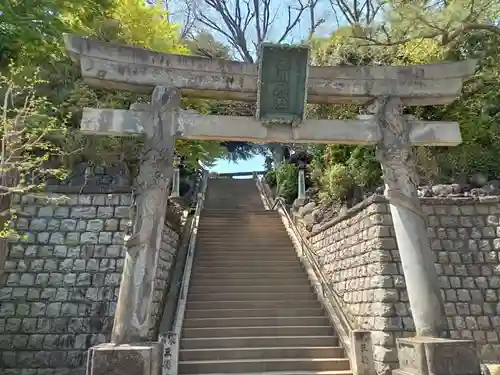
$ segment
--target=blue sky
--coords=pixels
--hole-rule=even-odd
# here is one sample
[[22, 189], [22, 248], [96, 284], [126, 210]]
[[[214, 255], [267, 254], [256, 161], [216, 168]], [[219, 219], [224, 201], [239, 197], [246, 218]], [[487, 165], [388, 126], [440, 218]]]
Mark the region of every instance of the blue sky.
[[[227, 173], [257, 171], [264, 170], [264, 164], [265, 158], [260, 155], [252, 158], [246, 161], [241, 161], [237, 163], [233, 163], [226, 160], [219, 160], [209, 171], [221, 173]], [[287, 25], [287, 12], [282, 10], [289, 4], [294, 5], [295, 0], [286, 0], [282, 1], [271, 1], [271, 15], [273, 20], [266, 41], [274, 41], [281, 36], [281, 34]], [[316, 19], [323, 18], [328, 20], [316, 30], [316, 35], [325, 36], [329, 35], [337, 26], [329, 2], [319, 2], [316, 11]], [[309, 17], [303, 15], [298, 23], [293, 29], [284, 42], [289, 43], [296, 43], [303, 39], [308, 34], [309, 28]], [[169, 5], [173, 14], [172, 21], [182, 23], [185, 12], [184, 7], [186, 3], [176, 0], [171, 0]], [[227, 45], [229, 44], [226, 38], [222, 35], [207, 28], [211, 32], [215, 39]], [[250, 45], [255, 36], [255, 31], [252, 27], [248, 27], [246, 36]], [[212, 10], [207, 8], [203, 11], [209, 13], [208, 17], [212, 16], [214, 20], [220, 20], [220, 16]], [[234, 7], [234, 1], [228, 0], [229, 8]], [[241, 57], [234, 51], [234, 59]]]
[[265, 159], [263, 155], [258, 155], [248, 160], [235, 163], [225, 160], [219, 160], [214, 167], [210, 168], [210, 172], [225, 173], [245, 172], [254, 171], [259, 171], [264, 170], [264, 165]]

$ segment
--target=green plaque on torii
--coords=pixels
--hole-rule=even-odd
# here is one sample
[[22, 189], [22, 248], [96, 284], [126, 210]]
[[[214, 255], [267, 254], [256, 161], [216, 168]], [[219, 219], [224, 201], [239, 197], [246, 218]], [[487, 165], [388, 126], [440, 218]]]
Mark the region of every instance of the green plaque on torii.
[[309, 50], [308, 46], [295, 46], [264, 43], [261, 46], [261, 51], [259, 65], [259, 76], [257, 100], [257, 119], [263, 122], [273, 122], [297, 124], [301, 122], [304, 118], [304, 114], [307, 91], [307, 83], [309, 54]]

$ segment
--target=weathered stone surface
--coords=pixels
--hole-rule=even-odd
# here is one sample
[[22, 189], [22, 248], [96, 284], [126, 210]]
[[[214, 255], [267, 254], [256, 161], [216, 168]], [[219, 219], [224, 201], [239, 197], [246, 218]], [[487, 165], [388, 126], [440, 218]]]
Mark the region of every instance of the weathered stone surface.
[[[395, 243], [391, 217], [385, 217], [388, 207], [383, 197], [374, 196], [349, 210], [344, 216], [318, 223], [314, 232], [309, 235], [318, 259], [330, 281], [330, 285], [344, 303], [345, 310], [356, 326], [372, 330], [373, 345], [396, 351], [394, 339], [414, 332], [406, 290], [406, 286], [399, 259], [399, 252]], [[497, 287], [500, 280], [500, 227], [495, 222], [500, 219], [500, 198], [486, 201], [481, 198], [442, 197], [438, 198], [421, 198], [422, 209], [429, 216], [427, 233], [433, 249], [435, 266], [439, 276], [438, 282], [444, 297], [444, 308], [451, 337], [458, 339], [471, 339], [476, 341], [483, 360], [499, 361], [500, 311], [497, 306], [500, 300]], [[397, 362], [389, 361], [382, 363], [375, 361], [378, 374], [398, 366]], [[489, 238], [491, 230], [483, 231], [490, 226], [495, 229], [495, 238]]]
[[[374, 144], [380, 140], [380, 134], [375, 123], [370, 120], [307, 120], [297, 127], [285, 124], [268, 124], [264, 125], [252, 117], [233, 116], [205, 115], [189, 110], [180, 110], [177, 128], [178, 137], [189, 139], [203, 139], [208, 140], [225, 139], [244, 140], [256, 142], [264, 141], [306, 143], [339, 143]], [[139, 135], [144, 133], [150, 113], [146, 111], [84, 108], [81, 126], [81, 131], [86, 134], [95, 135], [128, 136]], [[452, 122], [439, 122], [419, 121], [409, 120], [412, 127], [410, 138], [413, 145], [433, 145], [450, 146], [459, 144], [461, 140], [458, 123]]]
[[[88, 83], [106, 88], [112, 83], [115, 88], [146, 92], [150, 92], [153, 86], [163, 85], [168, 86], [172, 85], [182, 89], [184, 95], [193, 95], [198, 97], [252, 101], [256, 102], [258, 80], [257, 65], [225, 60], [209, 59], [192, 56], [179, 56], [155, 52], [138, 48], [69, 35], [65, 35], [65, 42], [68, 53], [73, 59], [80, 61], [82, 74]], [[432, 105], [450, 103], [459, 95], [463, 80], [474, 73], [476, 61], [465, 61], [457, 63], [398, 67], [374, 66], [352, 67], [354, 66], [318, 67], [309, 67], [307, 98], [309, 103], [344, 103], [348, 101], [362, 104], [377, 96], [393, 95], [397, 92], [403, 99], [405, 105]]]
[[[21, 208], [35, 213], [33, 217], [26, 218], [18, 230], [27, 231], [34, 237], [34, 243], [12, 243], [9, 250], [5, 272], [5, 282], [0, 281], [0, 353], [2, 373], [42, 375], [47, 374], [82, 374], [86, 361], [89, 346], [109, 341], [123, 263], [122, 238], [127, 219], [114, 217], [115, 210], [126, 212], [131, 201], [129, 193], [115, 195], [103, 194], [85, 195], [67, 194], [68, 199], [53, 207], [40, 211], [45, 203], [38, 203], [33, 200], [24, 200]], [[162, 268], [157, 270], [154, 284], [155, 292], [163, 291], [168, 284], [168, 275], [179, 240], [179, 233], [166, 224], [159, 256], [163, 259]], [[155, 310], [152, 318], [151, 337], [160, 318], [160, 312]], [[71, 212], [86, 212], [82, 217], [69, 218]], [[103, 243], [101, 239], [110, 235], [115, 244]], [[110, 217], [104, 220], [99, 214], [109, 209]], [[38, 224], [54, 221], [52, 229]], [[47, 243], [51, 236], [59, 239], [54, 243]], [[163, 292], [156, 302], [162, 304]], [[50, 210], [52, 217], [47, 216]]]
[[392, 373], [399, 375], [408, 374], [429, 375], [427, 374], [444, 375], [480, 375], [480, 365], [475, 342], [471, 340], [458, 340], [442, 339], [426, 337], [415, 337], [411, 338], [398, 339], [397, 342], [400, 368]]
[[104, 344], [93, 347], [89, 350], [89, 359], [87, 371], [87, 375], [158, 375], [160, 370], [162, 347], [161, 343], [145, 343], [143, 344], [122, 345]]

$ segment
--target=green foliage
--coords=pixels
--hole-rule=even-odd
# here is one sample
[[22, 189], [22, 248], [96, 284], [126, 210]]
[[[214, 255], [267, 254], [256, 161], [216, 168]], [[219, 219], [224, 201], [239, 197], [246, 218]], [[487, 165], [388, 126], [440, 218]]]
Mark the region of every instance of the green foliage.
[[356, 185], [364, 187], [371, 187], [379, 185], [382, 183], [381, 178], [381, 170], [379, 162], [376, 160], [375, 151], [375, 147], [365, 147], [357, 146], [352, 150], [346, 163], [346, 165], [353, 180]]
[[[88, 161], [96, 164], [122, 162], [126, 163], [134, 175], [142, 146], [141, 140], [135, 138], [89, 137], [72, 130], [78, 130], [82, 107], [113, 108], [128, 108], [134, 101], [147, 101], [150, 97], [127, 92], [92, 89], [82, 81], [78, 66], [70, 61], [66, 54], [62, 38], [64, 32], [86, 35], [108, 41], [124, 43], [159, 51], [180, 54], [190, 54], [189, 50], [179, 38], [178, 26], [168, 23], [167, 14], [161, 5], [147, 5], [143, 0], [89, 0], [23, 1], [16, 0], [0, 5], [1, 16], [0, 31], [0, 61], [4, 74], [9, 74], [5, 67], [11, 58], [28, 75], [38, 69], [45, 82], [35, 87], [37, 95], [43, 97], [55, 108], [51, 114], [63, 124], [70, 128], [64, 142], [54, 141], [66, 156], [58, 158], [60, 164], [69, 168], [76, 163]], [[179, 140], [176, 145], [176, 151], [184, 156], [186, 164], [197, 167], [200, 160], [208, 168], [220, 157], [230, 157], [237, 159], [250, 155], [250, 150], [244, 146], [230, 152], [226, 144], [214, 141], [193, 141]], [[183, 99], [183, 106], [209, 114], [212, 104], [205, 100]], [[0, 99], [5, 93], [0, 85]]]
[[65, 169], [54, 168], [53, 160], [65, 155], [63, 149], [59, 145], [66, 134], [66, 128], [65, 119], [59, 119], [53, 115], [57, 111], [45, 97], [36, 94], [36, 87], [47, 82], [39, 79], [38, 74], [28, 75], [19, 67], [9, 64], [9, 75], [0, 74], [0, 86], [6, 88], [1, 109], [0, 126], [1, 146], [0, 163], [2, 176], [15, 171], [17, 184], [13, 185], [2, 184], [2, 191], [19, 192], [29, 192], [38, 190], [47, 177], [64, 177]]
[[285, 164], [280, 165], [275, 171], [277, 189], [276, 196], [283, 197], [290, 205], [294, 201], [297, 196], [298, 192], [298, 188], [297, 184], [298, 180], [298, 169], [296, 165], [292, 164]]
[[277, 183], [276, 170], [272, 169], [266, 173], [264, 177], [267, 184], [272, 188], [276, 187]]
[[[0, 134], [1, 140], [0, 163], [0, 199], [3, 207], [4, 199], [9, 199], [14, 194], [35, 194], [42, 189], [47, 178], [64, 178], [68, 172], [63, 168], [58, 167], [59, 163], [54, 163], [54, 160], [65, 156], [63, 148], [59, 146], [66, 133], [66, 119], [61, 119], [53, 115], [58, 111], [46, 98], [37, 94], [36, 89], [39, 85], [48, 83], [39, 78], [38, 72], [26, 74], [22, 67], [10, 64], [8, 68], [9, 74], [0, 73], [0, 87], [5, 89], [2, 104], [0, 108]], [[12, 224], [16, 217], [15, 209], [9, 209], [0, 213], [0, 238], [17, 236]]]
[[[482, 8], [485, 2], [457, 1], [448, 1], [444, 7], [423, 7], [421, 3], [430, 2], [392, 2], [381, 22], [386, 24], [385, 32], [396, 42], [385, 46], [369, 45], [366, 40], [358, 38], [358, 26], [339, 29], [328, 38], [314, 40], [312, 54], [313, 63], [320, 65], [394, 65], [425, 64], [473, 58], [479, 60], [479, 67], [474, 77], [464, 84], [462, 96], [450, 105], [406, 108], [407, 112], [421, 119], [437, 121], [456, 121], [460, 122], [463, 143], [456, 147], [421, 147], [415, 148], [419, 174], [423, 183], [467, 182], [469, 176], [478, 171], [493, 179], [500, 179], [500, 165], [497, 161], [500, 156], [500, 60], [497, 49], [500, 42], [500, 33], [492, 29], [484, 30], [476, 26], [462, 29], [464, 16], [474, 9], [475, 13], [470, 20], [480, 25], [490, 20], [499, 20], [498, 6]], [[311, 165], [311, 177], [314, 184], [320, 188], [320, 196], [326, 201], [346, 199], [355, 185], [366, 189], [382, 185], [380, 166], [375, 157], [375, 147], [329, 145], [325, 147], [316, 147]], [[365, 110], [355, 105], [308, 106], [308, 117], [348, 119]], [[444, 43], [443, 36], [453, 36], [453, 41]], [[436, 32], [436, 37], [427, 37], [431, 31]]]
[[340, 164], [328, 164], [324, 172], [321, 176], [319, 181], [321, 189], [319, 195], [321, 202], [329, 204], [345, 200], [354, 183], [354, 181], [347, 166]]

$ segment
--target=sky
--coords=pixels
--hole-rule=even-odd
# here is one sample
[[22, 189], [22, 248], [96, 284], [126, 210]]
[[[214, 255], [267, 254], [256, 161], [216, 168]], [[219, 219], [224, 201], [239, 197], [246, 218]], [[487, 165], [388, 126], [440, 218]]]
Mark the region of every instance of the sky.
[[[265, 158], [260, 155], [247, 160], [235, 163], [224, 160], [220, 160], [209, 170], [213, 172], [226, 173], [257, 171], [264, 170], [264, 164]], [[272, 41], [280, 36], [282, 31], [287, 27], [287, 12], [282, 11], [288, 4], [295, 5], [295, 0], [282, 0], [280, 1], [271, 1], [271, 11], [273, 20], [268, 35], [267, 41]], [[337, 26], [334, 20], [329, 1], [320, 1], [316, 11], [316, 19], [323, 18], [327, 20], [316, 32], [316, 35], [326, 36], [330, 34]], [[285, 41], [288, 43], [296, 43], [303, 39], [307, 34], [309, 30], [309, 15], [301, 17], [299, 22], [294, 28]], [[182, 24], [185, 11], [185, 0], [171, 0], [166, 2], [171, 10], [172, 20]], [[227, 40], [221, 34], [211, 31], [215, 39], [227, 45]], [[246, 37], [251, 41], [254, 33], [253, 27], [248, 27]], [[211, 14], [215, 20], [219, 18], [212, 10]], [[234, 7], [234, 2], [230, 0], [227, 2]], [[235, 57], [237, 60], [238, 56], [235, 52]], [[209, 11], [207, 8], [203, 11]]]
[[264, 170], [264, 165], [265, 159], [263, 155], [258, 155], [248, 160], [235, 163], [225, 160], [219, 160], [213, 167], [209, 169], [211, 172], [224, 173], [246, 172], [255, 171], [260, 171]]

